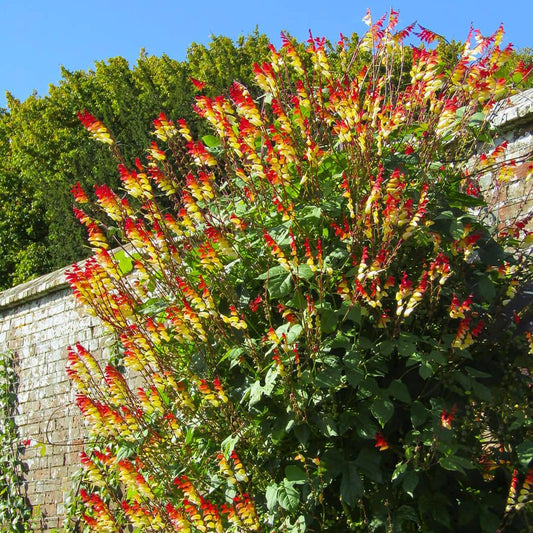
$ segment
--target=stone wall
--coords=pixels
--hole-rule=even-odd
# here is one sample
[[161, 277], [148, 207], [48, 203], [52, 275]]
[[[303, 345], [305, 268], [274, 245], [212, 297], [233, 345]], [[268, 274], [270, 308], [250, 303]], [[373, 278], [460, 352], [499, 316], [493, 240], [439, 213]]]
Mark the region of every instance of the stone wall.
[[23, 448], [22, 459], [27, 469], [25, 488], [28, 499], [33, 507], [33, 531], [47, 531], [62, 526], [64, 512], [64, 502], [72, 487], [72, 477], [79, 465], [79, 453], [82, 448], [82, 433], [79, 416], [65, 371], [67, 346], [79, 341], [96, 355], [101, 354], [106, 344], [106, 339], [94, 318], [85, 315], [77, 306], [61, 270], [6, 291], [0, 294], [0, 352], [13, 351], [17, 356], [19, 377], [18, 414], [15, 418], [21, 441], [31, 440], [30, 444]]
[[[494, 212], [502, 225], [513, 219], [518, 215], [523, 216], [527, 214], [533, 215], [533, 163], [529, 160], [533, 159], [533, 88], [512, 97], [490, 117], [491, 123], [497, 128], [498, 134], [495, 140], [497, 144], [504, 142], [509, 143], [502, 157], [506, 161], [511, 162], [515, 165], [513, 178], [507, 181], [497, 180], [490, 174], [486, 175], [482, 181], [484, 189], [492, 192], [488, 195]], [[533, 224], [531, 220], [528, 225], [528, 229], [533, 230]], [[527, 181], [523, 180], [529, 173], [532, 178]]]
[[[19, 395], [19, 413], [16, 419], [22, 440], [31, 439], [32, 443], [24, 449], [23, 459], [27, 466], [26, 485], [27, 496], [34, 508], [34, 531], [44, 531], [60, 527], [63, 519], [64, 501], [72, 487], [71, 477], [78, 468], [78, 456], [83, 440], [79, 416], [65, 371], [67, 347], [79, 341], [96, 356], [103, 354], [110, 340], [98, 326], [96, 319], [86, 316], [76, 304], [64, 279], [64, 269], [0, 294], [0, 353], [10, 349], [18, 356], [20, 380]], [[495, 113], [491, 120], [501, 129], [499, 142], [506, 140], [510, 143], [503, 157], [516, 160], [517, 169], [522, 177], [529, 172], [531, 164], [522, 161], [528, 154], [533, 156], [533, 89], [511, 98], [506, 106]], [[519, 211], [533, 211], [532, 193], [533, 179], [527, 184], [520, 178], [496, 185], [487, 175], [485, 186], [494, 192], [495, 209], [502, 225]]]

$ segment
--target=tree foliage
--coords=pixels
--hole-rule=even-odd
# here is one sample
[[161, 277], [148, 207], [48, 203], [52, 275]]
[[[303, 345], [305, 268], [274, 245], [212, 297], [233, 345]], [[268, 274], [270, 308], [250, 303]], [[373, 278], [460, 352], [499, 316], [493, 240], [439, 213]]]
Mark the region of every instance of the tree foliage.
[[0, 239], [3, 253], [0, 262], [0, 288], [5, 288], [60, 267], [87, 256], [86, 236], [73, 217], [70, 189], [77, 181], [90, 190], [97, 183], [118, 186], [113, 156], [96, 148], [79, 125], [76, 113], [83, 108], [100, 117], [112, 128], [126, 163], [132, 165], [137, 154], [142, 154], [151, 141], [150, 127], [152, 119], [161, 112], [187, 119], [195, 133], [202, 134], [202, 125], [192, 110], [195, 89], [190, 80], [191, 76], [207, 83], [217, 93], [230, 85], [235, 77], [250, 82], [252, 64], [263, 60], [268, 50], [266, 37], [256, 32], [234, 43], [226, 37], [214, 37], [208, 46], [192, 44], [187, 61], [179, 62], [164, 55], [159, 58], [142, 53], [133, 68], [121, 57], [96, 62], [94, 70], [73, 72], [63, 69], [59, 85], [50, 87], [49, 95], [41, 98], [35, 95], [21, 102], [8, 95], [8, 109], [0, 113], [0, 143], [2, 155], [0, 166]]
[[[484, 157], [475, 156], [480, 139], [488, 140], [486, 115], [511, 86], [497, 74], [512, 52], [501, 46], [502, 30], [487, 39], [472, 33], [454, 63], [432, 44], [437, 36], [419, 27], [420, 46], [408, 49], [403, 43], [415, 27], [398, 31], [396, 12], [373, 23], [368, 16], [369, 31], [354, 45], [343, 40], [331, 51], [323, 40], [311, 38], [305, 47], [286, 37], [280, 51], [271, 46], [269, 60], [253, 67], [260, 96], [254, 99], [246, 87], [236, 81], [223, 96], [197, 95], [195, 112], [211, 126], [212, 133], [195, 138], [185, 119], [172, 121], [163, 113], [154, 121], [156, 141], [134, 166], [120, 165], [121, 190], [99, 187], [94, 202], [79, 184], [74, 188], [78, 218], [87, 227], [94, 256], [68, 274], [75, 296], [120, 338], [117, 365], [101, 365], [79, 344], [69, 350], [68, 371], [92, 439], [80, 459], [88, 476], [79, 497], [79, 516], [88, 531], [121, 531], [128, 523], [143, 531], [481, 531], [525, 531], [531, 524], [531, 332], [527, 330], [527, 296], [532, 265], [521, 246], [528, 234], [521, 219], [504, 228], [488, 225], [477, 215], [485, 206], [477, 181], [490, 170], [503, 179], [513, 168], [498, 159], [501, 149], [489, 149]], [[117, 154], [121, 148], [112, 129], [86, 111], [81, 117], [90, 134]]]

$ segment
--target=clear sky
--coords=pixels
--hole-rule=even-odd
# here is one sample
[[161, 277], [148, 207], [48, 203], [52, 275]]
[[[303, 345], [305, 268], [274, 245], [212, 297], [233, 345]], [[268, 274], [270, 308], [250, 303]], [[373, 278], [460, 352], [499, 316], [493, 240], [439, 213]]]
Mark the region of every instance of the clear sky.
[[366, 28], [361, 20], [369, 7], [376, 19], [393, 6], [400, 14], [400, 25], [405, 26], [414, 21], [450, 39], [465, 40], [471, 23], [485, 34], [492, 33], [503, 21], [508, 42], [512, 42], [516, 48], [533, 47], [533, 0], [400, 0], [392, 1], [358, 0], [154, 0], [0, 0], [0, 107], [5, 107], [5, 91], [9, 91], [17, 98], [24, 100], [35, 90], [41, 95], [47, 94], [49, 84], [56, 84], [61, 77], [60, 65], [74, 71], [91, 69], [95, 61], [121, 55], [134, 64], [142, 47], [148, 54], [159, 55], [164, 53], [178, 60], [184, 59], [188, 45], [192, 42], [208, 43], [210, 35], [225, 35], [235, 39], [240, 35], [247, 35], [257, 27], [278, 46], [280, 30], [285, 30], [301, 40], [307, 38], [309, 28], [317, 36], [325, 36], [335, 41], [339, 34], [363, 33]]

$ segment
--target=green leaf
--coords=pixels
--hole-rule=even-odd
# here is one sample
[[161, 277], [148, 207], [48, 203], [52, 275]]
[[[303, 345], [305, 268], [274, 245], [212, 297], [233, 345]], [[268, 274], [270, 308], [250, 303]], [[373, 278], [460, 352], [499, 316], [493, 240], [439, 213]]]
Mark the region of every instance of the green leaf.
[[346, 369], [346, 378], [348, 382], [353, 388], [357, 388], [360, 384], [364, 377], [364, 372], [359, 368], [346, 364], [346, 361], [343, 361], [344, 365]]
[[529, 426], [530, 425], [530, 421], [528, 415], [524, 413], [520, 412], [514, 414], [516, 415], [511, 419], [512, 421], [510, 425], [509, 426], [509, 431], [513, 431], [520, 428]]
[[325, 367], [318, 371], [316, 375], [316, 384], [321, 388], [333, 388], [339, 386], [341, 383], [341, 377], [342, 373], [340, 368], [332, 367]]
[[442, 457], [439, 461], [440, 465], [445, 469], [451, 471], [456, 471], [460, 472], [464, 474], [466, 469], [470, 469], [474, 468], [470, 461], [462, 457], [450, 455], [451, 456]]
[[484, 241], [480, 241], [481, 245], [478, 250], [479, 258], [485, 263], [489, 265], [493, 265], [500, 264], [505, 257], [505, 252], [501, 245], [494, 240], [490, 238]]
[[363, 483], [359, 476], [356, 464], [352, 461], [347, 463], [342, 476], [340, 492], [341, 492], [341, 498], [344, 503], [350, 506], [354, 506], [356, 504], [357, 500], [363, 493]]
[[307, 444], [311, 433], [308, 425], [304, 424], [300, 424], [292, 427], [292, 430], [300, 443], [305, 447]]
[[186, 445], [190, 445], [193, 441], [195, 437], [195, 431], [193, 427], [188, 427], [185, 434], [185, 443]]
[[260, 401], [263, 394], [263, 389], [261, 385], [261, 382], [259, 380], [254, 382], [251, 386], [249, 390], [249, 407], [251, 407], [256, 404]]
[[206, 135], [202, 137], [202, 140], [206, 146], [210, 148], [214, 148], [220, 146], [221, 142], [219, 138], [213, 135]]
[[336, 312], [332, 310], [328, 309], [324, 309], [320, 314], [320, 322], [322, 333], [329, 334], [335, 331], [338, 321], [338, 317]]
[[346, 462], [343, 457], [339, 450], [335, 449], [328, 449], [324, 454], [322, 458], [320, 463], [323, 470], [324, 474], [327, 474], [327, 478], [332, 480], [338, 476], [344, 469]]
[[419, 374], [422, 379], [428, 379], [433, 375], [434, 371], [429, 361], [422, 361], [419, 368]]
[[357, 350], [352, 350], [345, 354], [342, 360], [343, 365], [346, 370], [352, 370], [356, 372], [361, 372], [361, 377], [365, 377], [364, 376], [363, 372], [360, 367], [362, 360], [361, 354]]
[[514, 84], [518, 84], [524, 81], [524, 75], [520, 73], [514, 73], [511, 79], [513, 83]]
[[298, 506], [300, 502], [300, 497], [299, 493], [294, 486], [294, 482], [289, 481], [288, 479], [284, 479], [282, 483], [278, 488], [277, 495], [277, 499], [280, 506], [284, 509], [290, 511], [294, 511]]
[[413, 336], [409, 335], [402, 335], [398, 342], [398, 354], [403, 357], [411, 357], [416, 352], [416, 348], [417, 344], [416, 343], [417, 338]]
[[355, 464], [359, 467], [359, 471], [371, 480], [381, 484], [383, 481], [383, 474], [380, 462], [381, 464], [382, 453], [374, 449], [364, 448], [359, 454], [355, 462]]
[[123, 251], [125, 250], [120, 250], [114, 253], [114, 258], [118, 263], [118, 267], [122, 274], [126, 275], [130, 273], [133, 269], [133, 265], [134, 263], [132, 258]]
[[399, 380], [392, 381], [387, 390], [390, 395], [399, 400], [406, 403], [411, 403], [411, 397], [407, 387], [404, 383]]
[[278, 486], [275, 484], [267, 486], [265, 494], [268, 511], [272, 511], [277, 508], [278, 500]]
[[290, 516], [286, 517], [282, 525], [283, 526], [282, 530], [288, 533], [305, 533], [306, 529], [305, 515], [300, 515], [293, 524], [291, 521]]
[[150, 298], [145, 302], [141, 305], [138, 311], [144, 315], [152, 316], [157, 315], [165, 310], [169, 303], [163, 299], [159, 298]]
[[492, 389], [474, 380], [472, 380], [472, 390], [473, 394], [482, 400], [487, 401], [492, 401]]
[[390, 340], [385, 340], [379, 344], [379, 350], [382, 355], [387, 356], [391, 355], [394, 350], [396, 346], [395, 342]]
[[337, 427], [335, 421], [332, 417], [326, 415], [321, 417], [317, 416], [314, 417], [314, 421], [315, 421], [322, 434], [328, 437], [334, 436], [338, 436], [338, 432]]
[[339, 348], [343, 349], [344, 352], [347, 352], [351, 346], [353, 340], [348, 336], [339, 331], [335, 337], [332, 341], [330, 345], [332, 349]]
[[221, 443], [222, 451], [223, 451], [225, 456], [230, 456], [239, 440], [239, 435], [233, 434], [234, 435], [230, 435]]
[[402, 487], [406, 494], [407, 494], [411, 497], [414, 497], [414, 491], [418, 484], [419, 480], [418, 473], [412, 470], [406, 473], [403, 479]]
[[236, 347], [228, 350], [225, 354], [220, 360], [220, 362], [225, 361], [223, 360], [229, 359], [231, 362], [231, 366], [235, 366], [240, 361], [241, 357], [245, 352], [245, 350], [241, 347]]
[[450, 226], [449, 231], [450, 235], [453, 239], [460, 240], [462, 237], [464, 233], [464, 227], [463, 222], [455, 218], [454, 218], [450, 220]]
[[392, 522], [393, 529], [392, 530], [393, 533], [403, 533], [406, 531], [412, 531], [412, 527], [405, 527], [404, 523], [408, 521], [418, 524], [419, 520], [417, 512], [414, 508], [406, 505], [402, 505], [393, 513]]
[[313, 227], [322, 221], [323, 213], [322, 215], [322, 210], [320, 207], [312, 206], [306, 206], [300, 210], [298, 214], [298, 219], [300, 222], [307, 221], [311, 222]]
[[389, 400], [380, 398], [375, 400], [371, 407], [371, 411], [374, 416], [379, 422], [383, 428], [390, 419], [394, 413], [394, 404]]
[[269, 279], [269, 281], [271, 281], [273, 277], [274, 278], [286, 275], [287, 271], [288, 270], [284, 267], [280, 265], [275, 265], [277, 266], [272, 267], [266, 272], [256, 277], [257, 280], [265, 280]]
[[371, 377], [366, 377], [359, 383], [359, 391], [364, 395], [379, 395], [380, 391], [379, 387], [375, 378]]
[[398, 463], [391, 477], [391, 481], [395, 481], [403, 478], [404, 476], [402, 475], [406, 472], [408, 464], [404, 462]]
[[280, 298], [289, 294], [292, 290], [292, 277], [290, 273], [285, 277], [277, 277], [268, 281], [267, 287], [269, 294], [273, 298]]
[[302, 325], [297, 323], [289, 327], [288, 332], [287, 330], [286, 335], [287, 343], [291, 344], [295, 342], [300, 336], [303, 330], [303, 326]]
[[424, 423], [428, 419], [429, 413], [422, 403], [418, 402], [414, 402], [411, 406], [411, 421], [414, 428], [418, 427]]
[[288, 465], [285, 469], [285, 475], [288, 480], [295, 483], [302, 483], [307, 481], [307, 475], [304, 469], [297, 465]]
[[486, 205], [486, 203], [483, 199], [456, 191], [450, 191], [447, 195], [447, 199], [451, 207], [461, 208], [468, 207], [482, 207]]
[[498, 529], [500, 525], [501, 521], [501, 517], [497, 514], [493, 512], [485, 507], [480, 506], [479, 509], [480, 516], [479, 517], [479, 522], [481, 525], [483, 533], [495, 533]]
[[488, 275], [484, 274], [484, 275], [480, 276], [478, 280], [477, 288], [481, 296], [488, 302], [492, 302], [496, 295], [496, 289], [491, 279]]
[[[305, 118], [309, 118], [311, 115], [311, 109], [308, 107], [304, 105], [301, 105], [299, 108], [303, 117]], [[521, 81], [523, 77], [524, 76], [522, 76], [519, 81]]]
[[356, 414], [352, 411], [346, 411], [348, 410], [342, 412], [338, 418], [338, 430], [340, 435], [345, 434], [348, 430], [356, 428], [357, 418]]
[[466, 366], [465, 368], [468, 374], [476, 378], [488, 378], [492, 376], [491, 374], [471, 367], [470, 366]]
[[533, 459], [533, 441], [524, 441], [516, 447], [516, 451], [518, 458], [523, 466], [527, 468], [529, 464]]
[[313, 278], [315, 274], [309, 265], [305, 264], [302, 264], [298, 266], [298, 268], [296, 274], [298, 278], [306, 280], [309, 280]]
[[266, 396], [270, 396], [275, 386], [276, 381], [279, 375], [277, 370], [275, 366], [271, 366], [267, 373], [265, 377], [265, 383], [263, 387], [263, 392]]
[[470, 126], [479, 126], [485, 121], [486, 117], [485, 113], [481, 112], [475, 112], [470, 118], [468, 124]]
[[135, 454], [135, 449], [132, 443], [127, 445], [123, 445], [119, 448], [117, 452], [116, 457], [117, 462], [123, 459], [127, 459]]
[[361, 350], [365, 351], [366, 350], [372, 350], [374, 347], [374, 342], [370, 339], [369, 338], [364, 336], [360, 336], [358, 339], [358, 343]]
[[428, 356], [428, 360], [436, 363], [440, 365], [446, 365], [448, 364], [448, 360], [445, 353], [439, 350], [432, 350]]

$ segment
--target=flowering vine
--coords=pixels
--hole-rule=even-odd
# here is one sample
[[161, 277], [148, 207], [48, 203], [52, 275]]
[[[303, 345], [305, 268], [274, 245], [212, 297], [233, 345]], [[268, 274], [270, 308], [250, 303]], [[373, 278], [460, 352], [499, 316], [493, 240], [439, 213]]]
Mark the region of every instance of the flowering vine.
[[[124, 370], [97, 361], [81, 344], [69, 348], [67, 371], [77, 391], [77, 402], [95, 442], [80, 458], [90, 480], [82, 495], [84, 523], [90, 531], [119, 531], [128, 523], [144, 531], [317, 531], [329, 527], [376, 531], [480, 527], [479, 514], [464, 515], [464, 508], [482, 508], [497, 520], [524, 520], [508, 490], [514, 467], [524, 475], [530, 431], [526, 402], [515, 408], [515, 394], [529, 386], [526, 337], [510, 328], [491, 345], [486, 334], [528, 270], [527, 258], [513, 249], [517, 242], [481, 224], [469, 207], [485, 205], [474, 184], [486, 170], [474, 150], [488, 115], [507, 89], [497, 75], [512, 49], [501, 47], [502, 30], [487, 38], [473, 31], [452, 66], [438, 47], [428, 45], [438, 37], [423, 27], [398, 30], [396, 11], [375, 22], [366, 17], [370, 30], [356, 43], [343, 38], [334, 46], [311, 36], [306, 46], [285, 37], [280, 51], [271, 46], [270, 61], [253, 67], [257, 83], [265, 93], [262, 101], [253, 100], [247, 88], [235, 81], [227, 96], [203, 96], [203, 82], [197, 82], [196, 112], [212, 126], [214, 134], [196, 140], [186, 122], [159, 115], [148, 155], [130, 167], [119, 157], [123, 194], [97, 187], [94, 198], [76, 185], [77, 217], [86, 227], [94, 255], [82, 266], [73, 266], [67, 276], [77, 298], [119, 338]], [[108, 129], [85, 111], [80, 118], [94, 139], [118, 149]], [[510, 459], [490, 481], [482, 476], [488, 463], [499, 458], [491, 440], [499, 438]], [[501, 495], [498, 515], [487, 508], [482, 495], [495, 490]], [[450, 496], [437, 501], [441, 481], [452, 487]], [[403, 44], [408, 36], [421, 40], [417, 48]], [[517, 240], [529, 235], [523, 224]], [[504, 385], [516, 377], [519, 388]]]

